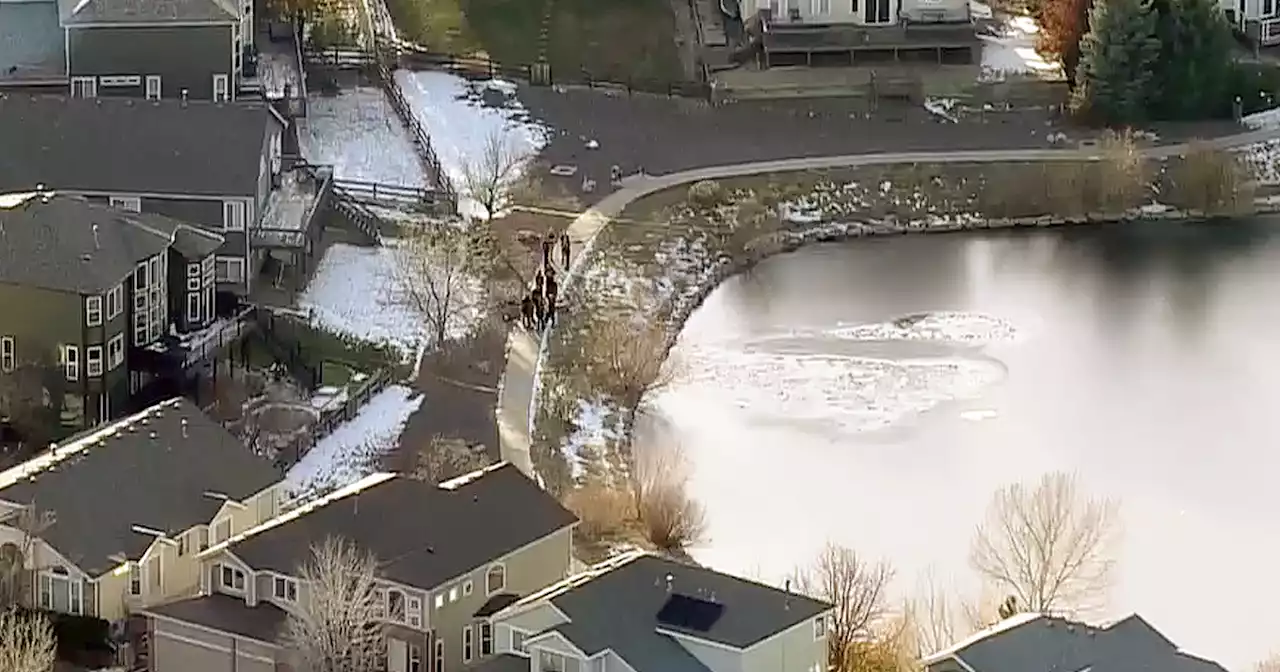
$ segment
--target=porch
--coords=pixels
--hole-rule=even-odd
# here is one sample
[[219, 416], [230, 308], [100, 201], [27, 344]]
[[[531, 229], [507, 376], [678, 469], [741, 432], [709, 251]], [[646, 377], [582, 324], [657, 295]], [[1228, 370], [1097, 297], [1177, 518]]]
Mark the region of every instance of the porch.
[[1280, 45], [1280, 16], [1273, 16], [1268, 18], [1254, 19], [1247, 19], [1244, 23], [1244, 31], [1247, 38], [1258, 47], [1269, 47]]
[[981, 42], [971, 22], [918, 22], [902, 21], [894, 25], [878, 26], [830, 25], [763, 22], [761, 30], [763, 67], [788, 66], [818, 66], [841, 67], [904, 63], [951, 65], [968, 65], [978, 61]]
[[323, 226], [321, 220], [333, 190], [333, 176], [331, 167], [296, 163], [285, 168], [280, 175], [279, 184], [270, 192], [260, 223], [250, 231], [251, 246], [259, 252], [252, 271], [256, 274], [268, 271], [278, 280], [282, 280], [285, 274], [296, 274], [306, 277], [319, 247]]

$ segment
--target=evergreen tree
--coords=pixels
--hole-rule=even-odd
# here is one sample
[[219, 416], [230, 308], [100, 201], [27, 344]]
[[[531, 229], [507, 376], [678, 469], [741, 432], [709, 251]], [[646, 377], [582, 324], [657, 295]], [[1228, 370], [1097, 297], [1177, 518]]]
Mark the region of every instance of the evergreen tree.
[[1149, 108], [1152, 117], [1163, 119], [1202, 119], [1220, 115], [1230, 109], [1234, 39], [1229, 25], [1216, 0], [1154, 0], [1152, 8], [1156, 15], [1156, 30], [1161, 43], [1161, 52], [1155, 75], [1155, 86]]
[[1073, 109], [1096, 121], [1116, 125], [1133, 125], [1147, 118], [1147, 104], [1156, 83], [1153, 76], [1162, 47], [1156, 33], [1156, 17], [1146, 0], [1098, 0], [1090, 13], [1090, 31], [1081, 42], [1081, 57], [1076, 76], [1076, 88], [1073, 95]]

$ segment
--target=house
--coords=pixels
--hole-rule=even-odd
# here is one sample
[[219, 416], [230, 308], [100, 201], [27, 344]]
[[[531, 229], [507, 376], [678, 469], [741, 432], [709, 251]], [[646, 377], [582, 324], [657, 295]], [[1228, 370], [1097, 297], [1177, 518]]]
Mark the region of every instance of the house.
[[113, 95], [152, 99], [164, 98], [223, 101], [236, 99], [245, 51], [253, 47], [253, 0], [0, 0], [0, 85], [36, 87], [84, 98]]
[[480, 665], [475, 672], [538, 672], [591, 670], [601, 672], [818, 672], [826, 669], [828, 628], [833, 606], [797, 594], [648, 553], [632, 552], [610, 559], [581, 574], [519, 600], [491, 614], [481, 641], [482, 653], [491, 646], [496, 655]]
[[1230, 23], [1239, 30], [1255, 45], [1262, 47], [1280, 45], [1280, 3], [1276, 0], [1219, 0], [1221, 8], [1227, 16]]
[[[33, 575], [31, 602], [38, 607], [116, 621], [130, 611], [183, 594], [194, 594], [198, 583], [196, 555], [202, 550], [277, 514], [279, 473], [267, 459], [255, 455], [235, 437], [188, 402], [176, 398], [96, 430], [84, 433], [0, 474], [0, 508], [5, 514], [0, 525], [0, 554], [26, 549], [25, 566]], [[51, 521], [28, 548], [19, 510], [33, 506], [39, 519]]]
[[[196, 334], [214, 326], [214, 254], [223, 244], [222, 236], [162, 215], [124, 211], [80, 198], [43, 192], [0, 197], [0, 315], [21, 315], [21, 319], [0, 319], [0, 373], [32, 372], [31, 384], [43, 386], [44, 394], [56, 394], [64, 428], [79, 429], [103, 423], [129, 409], [131, 397], [150, 380], [142, 350], [162, 348], [171, 331]], [[51, 380], [46, 371], [56, 364], [57, 375]]]
[[82, 196], [128, 210], [161, 214], [200, 225], [225, 237], [214, 261], [218, 292], [246, 296], [269, 251], [296, 255], [305, 263], [318, 245], [318, 217], [331, 186], [330, 172], [283, 166], [282, 144], [285, 122], [266, 102], [229, 104], [189, 101], [143, 101], [124, 98], [77, 99], [62, 96], [0, 95], [0, 193], [31, 192], [40, 187]]
[[1018, 614], [921, 660], [926, 672], [996, 672], [1015, 669], [1021, 672], [1048, 672], [1090, 670], [1101, 672], [1112, 670], [1164, 670], [1184, 672], [1227, 672], [1217, 663], [1184, 653], [1143, 618], [1134, 614], [1108, 625], [1097, 627], [1084, 623], [1041, 614]]
[[309, 589], [299, 574], [315, 547], [331, 537], [353, 543], [379, 560], [385, 603], [388, 672], [454, 671], [482, 658], [485, 614], [562, 579], [570, 570], [574, 516], [514, 466], [503, 462], [438, 485], [391, 474], [375, 474], [201, 552], [201, 597], [149, 608], [151, 672], [199, 672], [230, 669], [266, 671], [290, 658], [280, 645], [280, 628], [290, 612], [305, 608]]
[[762, 48], [763, 66], [846, 66], [855, 65], [882, 66], [906, 62], [966, 65], [979, 62], [981, 44], [972, 21], [967, 0], [741, 0], [740, 14], [746, 18], [749, 31], [756, 35]]

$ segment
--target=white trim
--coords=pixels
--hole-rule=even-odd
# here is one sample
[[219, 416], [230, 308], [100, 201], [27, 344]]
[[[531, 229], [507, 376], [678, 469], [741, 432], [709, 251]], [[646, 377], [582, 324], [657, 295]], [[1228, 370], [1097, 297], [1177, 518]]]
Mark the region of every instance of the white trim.
[[[76, 98], [97, 98], [97, 81], [95, 77], [87, 76], [76, 76], [70, 78], [70, 96]], [[85, 95], [77, 95], [77, 85], [80, 86]]]
[[[486, 597], [505, 591], [507, 587], [508, 580], [506, 563], [499, 561], [491, 563], [487, 566], [484, 573], [485, 591]], [[502, 569], [502, 586], [496, 589], [490, 591], [489, 582], [489, 574], [495, 569]]]
[[[157, 615], [150, 612], [143, 612], [148, 616], [156, 620], [160, 620], [227, 637], [236, 641], [243, 640], [278, 648], [278, 645], [251, 638], [224, 632], [190, 623]], [[158, 629], [154, 629], [154, 635], [186, 644], [228, 654], [233, 653], [230, 648], [183, 636]], [[278, 662], [273, 659], [245, 652], [237, 648], [235, 652], [237, 657], [274, 665]]]
[[61, 194], [95, 197], [109, 197], [113, 195], [130, 196], [136, 196], [144, 198], [153, 198], [167, 200], [189, 200], [212, 201], [221, 201], [233, 199], [246, 199], [251, 197], [244, 195], [200, 195], [180, 193], [136, 192], [114, 192], [95, 190], [65, 190], [58, 190]]
[[158, 26], [169, 27], [207, 27], [212, 26], [235, 25], [239, 19], [195, 21], [172, 22], [166, 21], [162, 23], [130, 22], [73, 23], [67, 25], [67, 30], [82, 29], [113, 28], [154, 28]]
[[[811, 618], [779, 631], [756, 642], [747, 647], [744, 651], [752, 651], [774, 640], [787, 635], [798, 628], [805, 627], [812, 627], [812, 618]], [[822, 617], [830, 620], [834, 615], [834, 607], [814, 616], [813, 618]]]
[[13, 336], [4, 336], [0, 338], [0, 372], [12, 372], [16, 367], [16, 353], [15, 340]]
[[223, 200], [223, 229], [226, 231], [245, 231], [247, 227], [248, 213], [247, 205], [243, 200], [237, 199]]
[[575, 653], [576, 657], [586, 659], [591, 657], [562, 634], [554, 630], [550, 630], [531, 637], [527, 637], [525, 641], [526, 648], [535, 648], [555, 652], [544, 646], [536, 646], [537, 643], [553, 638], [565, 644]]
[[[660, 626], [655, 628], [655, 632], [671, 637], [677, 640], [685, 640], [712, 647], [728, 651], [739, 653], [745, 652], [752, 647], [740, 648], [724, 643], [698, 637], [692, 636], [686, 633], [674, 631]], [[812, 627], [807, 619], [802, 624], [808, 627]], [[756, 642], [750, 646], [757, 646], [761, 642]], [[780, 633], [775, 633], [769, 637], [773, 637]]]
[[136, 213], [141, 212], [141, 198], [137, 196], [129, 196], [113, 195], [109, 197], [109, 206], [118, 209]]
[[[533, 632], [522, 628], [518, 628], [504, 623], [499, 626], [507, 629], [507, 639], [508, 649], [505, 653], [526, 658], [530, 658], [529, 645], [529, 641]], [[518, 632], [524, 634], [524, 651], [517, 650], [514, 644], [514, 635]]]
[[228, 102], [231, 100], [230, 85], [230, 77], [226, 74], [213, 74], [212, 100], [215, 102]]
[[[300, 592], [299, 583], [296, 579], [280, 574], [272, 574], [272, 589], [271, 594], [273, 599], [292, 604], [298, 601]], [[284, 595], [277, 594], [277, 587], [282, 584], [285, 588]], [[291, 584], [293, 588], [293, 598], [288, 597], [288, 589]]]
[[160, 100], [163, 96], [163, 83], [162, 76], [158, 75], [147, 75], [145, 79], [145, 84], [144, 95], [147, 100]]
[[99, 345], [89, 346], [85, 349], [85, 365], [87, 377], [102, 377], [104, 369], [104, 357], [103, 346]]
[[79, 346], [72, 344], [64, 344], [60, 346], [60, 360], [65, 376], [68, 381], [79, 381], [80, 377], [80, 357]]
[[[123, 313], [123, 283], [119, 283], [106, 293], [106, 305], [107, 309], [106, 318], [108, 321], [114, 319]], [[114, 299], [114, 312], [112, 309], [112, 303]]]
[[[125, 351], [124, 332], [112, 336], [108, 341], [106, 348], [107, 370], [114, 370], [124, 362], [125, 358]], [[117, 349], [118, 345], [117, 353], [118, 357], [113, 356], [113, 349]]]
[[124, 87], [138, 86], [143, 83], [140, 75], [113, 75], [111, 76], [99, 76], [99, 86], [103, 88]]
[[476, 644], [473, 624], [469, 623], [464, 626], [462, 633], [462, 652], [463, 662], [469, 664], [475, 659], [475, 652]]

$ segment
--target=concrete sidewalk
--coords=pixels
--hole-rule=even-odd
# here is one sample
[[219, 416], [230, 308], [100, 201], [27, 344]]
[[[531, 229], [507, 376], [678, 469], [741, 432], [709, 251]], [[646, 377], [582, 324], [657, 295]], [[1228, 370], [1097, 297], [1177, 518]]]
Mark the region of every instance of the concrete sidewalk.
[[[597, 233], [632, 202], [650, 194], [683, 184], [709, 179], [719, 179], [769, 173], [827, 169], [881, 164], [1015, 162], [1075, 160], [1099, 157], [1098, 150], [1070, 149], [1019, 149], [967, 151], [888, 153], [814, 157], [708, 167], [656, 176], [636, 175], [625, 177], [620, 188], [577, 217], [567, 229], [572, 245], [572, 266], [561, 282], [561, 291], [583, 271], [583, 252], [589, 249]], [[537, 396], [538, 370], [542, 357], [541, 348], [545, 338], [540, 341], [530, 332], [514, 329], [508, 343], [508, 359], [497, 411], [502, 456], [532, 476], [531, 445], [531, 406]], [[1239, 148], [1271, 140], [1280, 140], [1280, 129], [1245, 132], [1204, 141], [1200, 145], [1222, 149]], [[1152, 158], [1163, 158], [1187, 152], [1191, 148], [1188, 143], [1144, 149], [1143, 154]]]

